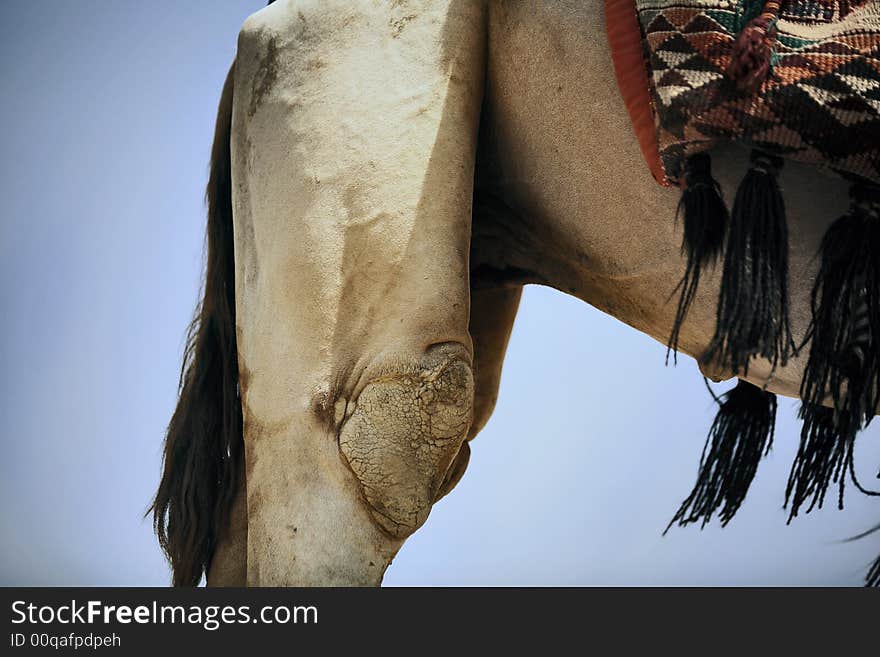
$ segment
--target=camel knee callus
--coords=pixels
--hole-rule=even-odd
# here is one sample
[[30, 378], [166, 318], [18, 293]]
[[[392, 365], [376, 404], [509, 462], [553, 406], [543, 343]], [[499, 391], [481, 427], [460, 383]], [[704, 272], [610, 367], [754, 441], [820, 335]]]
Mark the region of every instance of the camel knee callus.
[[424, 523], [435, 500], [439, 498], [442, 484], [467, 435], [473, 412], [473, 376], [467, 353], [463, 348], [451, 345], [440, 345], [429, 350], [413, 370], [385, 374], [370, 381], [355, 400], [350, 401], [339, 435], [339, 448], [360, 484], [374, 520], [387, 532], [397, 538], [406, 538]]

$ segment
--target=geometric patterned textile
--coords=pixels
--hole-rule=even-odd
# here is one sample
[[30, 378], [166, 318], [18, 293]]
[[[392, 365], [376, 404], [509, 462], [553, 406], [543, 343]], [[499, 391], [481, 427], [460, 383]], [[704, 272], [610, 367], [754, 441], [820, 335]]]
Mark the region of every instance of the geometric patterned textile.
[[[757, 0], [634, 0], [638, 28], [654, 126], [656, 147], [666, 184], [679, 184], [686, 155], [709, 149], [718, 141], [736, 141], [782, 157], [822, 167], [855, 182], [880, 183], [880, 0], [776, 0], [770, 32], [774, 33], [768, 74], [754, 91], [740, 91], [729, 75], [734, 43], [742, 28], [771, 4]], [[609, 13], [609, 33], [615, 14]], [[620, 82], [621, 69], [615, 59]]]

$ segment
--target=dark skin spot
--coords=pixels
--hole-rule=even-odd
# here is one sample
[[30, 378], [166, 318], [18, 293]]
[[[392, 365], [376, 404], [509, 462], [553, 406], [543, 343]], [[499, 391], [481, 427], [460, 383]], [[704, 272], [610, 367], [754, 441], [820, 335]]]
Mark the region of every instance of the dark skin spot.
[[[241, 358], [239, 358], [239, 387], [241, 396], [243, 397], [244, 393], [247, 389], [251, 376], [251, 372]], [[236, 336], [238, 343], [241, 343], [241, 332], [239, 327], [236, 327]]]
[[315, 395], [312, 401], [311, 408], [313, 413], [318, 419], [322, 426], [332, 427], [334, 420], [334, 404], [332, 396], [329, 392], [322, 392]]
[[271, 37], [266, 44], [266, 50], [261, 59], [257, 70], [254, 76], [251, 93], [251, 98], [248, 110], [249, 117], [253, 117], [276, 81], [278, 76], [278, 51], [276, 37]]
[[264, 504], [264, 499], [262, 493], [258, 489], [253, 491], [249, 491], [248, 498], [248, 512], [251, 513], [256, 514], [258, 511]]

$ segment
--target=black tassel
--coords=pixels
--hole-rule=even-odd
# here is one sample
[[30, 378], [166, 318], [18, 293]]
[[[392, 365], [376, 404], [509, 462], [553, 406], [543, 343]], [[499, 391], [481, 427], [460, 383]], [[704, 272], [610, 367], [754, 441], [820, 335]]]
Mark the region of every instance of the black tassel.
[[681, 526], [700, 521], [703, 528], [710, 521], [714, 512], [723, 506], [718, 516], [723, 527], [730, 521], [744, 500], [761, 458], [769, 452], [772, 446], [777, 406], [776, 396], [740, 379], [735, 387], [725, 394], [708, 436], [701, 458], [698, 479], [694, 489], [678, 510], [666, 530], [676, 523]]
[[873, 563], [866, 577], [866, 587], [880, 587], [880, 556], [879, 556]]
[[[865, 587], [880, 587], [880, 556], [871, 565], [866, 575], [865, 582]], [[880, 531], [880, 525], [876, 525], [876, 526], [850, 538], [845, 539], [846, 542], [849, 542], [862, 539], [876, 532]]]
[[844, 506], [844, 492], [847, 474], [855, 487], [865, 495], [880, 496], [880, 492], [865, 489], [856, 476], [854, 462], [854, 443], [860, 427], [848, 423], [846, 417], [838, 414], [834, 409], [804, 401], [798, 415], [804, 420], [798, 452], [793, 463], [786, 489], [785, 508], [791, 504], [789, 523], [797, 516], [801, 506], [812, 498], [805, 512], [809, 513], [814, 508], [822, 508], [828, 488], [833, 483], [838, 485], [838, 508], [842, 510]]
[[839, 485], [838, 506], [842, 510], [846, 469], [853, 469], [853, 451], [856, 432], [837, 422], [834, 409], [804, 402], [798, 416], [804, 420], [798, 452], [792, 467], [786, 489], [785, 508], [791, 504], [789, 523], [796, 517], [802, 505], [812, 497], [806, 514], [814, 508], [822, 508], [827, 490], [832, 482]]
[[723, 251], [724, 239], [729, 221], [729, 214], [718, 183], [713, 179], [711, 171], [711, 159], [708, 153], [697, 153], [686, 159], [684, 177], [685, 185], [676, 213], [676, 221], [683, 216], [683, 236], [681, 251], [687, 258], [686, 271], [672, 294], [680, 292], [677, 310], [668, 346], [666, 359], [667, 363], [671, 351], [676, 362], [680, 329], [696, 294], [702, 270], [706, 267], [714, 264]]
[[[880, 587], [880, 556], [871, 565], [866, 575], [865, 582], [865, 587]], [[845, 543], [862, 539], [876, 532], [880, 531], [880, 525], [877, 525], [872, 528], [854, 536], [844, 539]]]
[[870, 423], [878, 407], [880, 391], [880, 189], [854, 185], [851, 189], [851, 204], [849, 212], [834, 223], [826, 233], [821, 246], [821, 265], [812, 293], [812, 320], [807, 336], [813, 340], [800, 392], [803, 399], [818, 405], [830, 394], [835, 409], [842, 422], [856, 430]]
[[715, 334], [708, 350], [707, 359], [714, 361], [723, 368], [742, 375], [747, 374], [749, 361], [752, 356], [767, 358], [774, 366], [785, 364], [794, 346], [790, 328], [788, 278], [788, 233], [784, 203], [777, 179], [778, 172], [784, 162], [780, 158], [752, 151], [750, 168], [738, 189], [734, 202], [723, 268]]

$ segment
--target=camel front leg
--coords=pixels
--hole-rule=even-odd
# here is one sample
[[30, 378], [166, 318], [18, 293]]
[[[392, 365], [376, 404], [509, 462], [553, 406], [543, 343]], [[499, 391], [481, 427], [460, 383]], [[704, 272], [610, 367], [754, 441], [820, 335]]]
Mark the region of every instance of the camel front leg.
[[[497, 398], [503, 362], [522, 291], [520, 286], [486, 287], [472, 279], [469, 330], [472, 339], [474, 356], [473, 363], [474, 393], [473, 416], [466, 441], [462, 442], [458, 454], [446, 473], [437, 496], [437, 501], [450, 492], [464, 475], [470, 456], [469, 441], [473, 439], [485, 425], [493, 411]], [[243, 476], [240, 488], [233, 505], [226, 530], [220, 535], [207, 575], [207, 585], [214, 587], [247, 585], [247, 527], [246, 482]]]
[[236, 69], [232, 146], [238, 340], [247, 470], [247, 581], [249, 585], [376, 585], [406, 537], [423, 523], [470, 428], [473, 403], [472, 345], [469, 333], [468, 255], [475, 142], [482, 88], [485, 12], [480, 2], [427, 1], [406, 3], [278, 2], [249, 18], [241, 31]]
[[[437, 496], [438, 500], [450, 492], [464, 475], [470, 456], [469, 441], [473, 439], [485, 425], [492, 413], [497, 398], [503, 362], [522, 290], [519, 286], [506, 287], [476, 288], [472, 279], [469, 330], [472, 339], [474, 356], [473, 367], [474, 389], [473, 417], [466, 441], [462, 442], [458, 454], [446, 473]], [[246, 483], [244, 477], [232, 508], [226, 531], [221, 534], [207, 574], [207, 586], [245, 586], [247, 581], [247, 528]]]
[[246, 483], [245, 478], [241, 477], [240, 484], [230, 511], [228, 520], [221, 530], [217, 538], [217, 543], [206, 573], [206, 586], [211, 587], [241, 587], [246, 585], [247, 579], [247, 506]]

